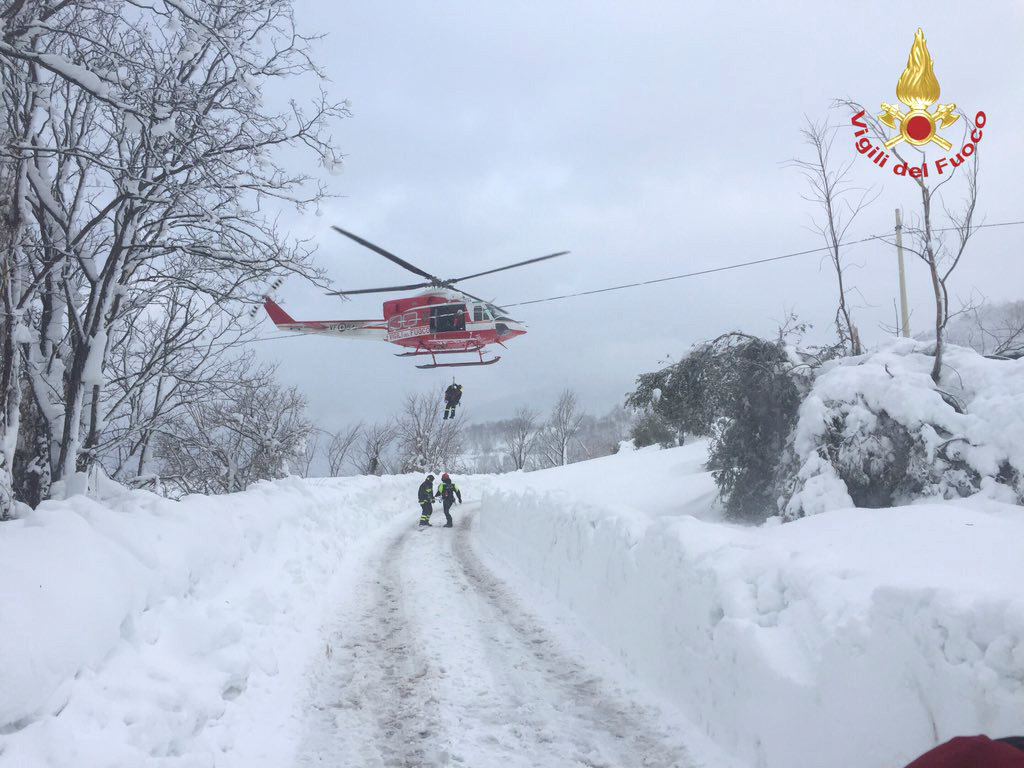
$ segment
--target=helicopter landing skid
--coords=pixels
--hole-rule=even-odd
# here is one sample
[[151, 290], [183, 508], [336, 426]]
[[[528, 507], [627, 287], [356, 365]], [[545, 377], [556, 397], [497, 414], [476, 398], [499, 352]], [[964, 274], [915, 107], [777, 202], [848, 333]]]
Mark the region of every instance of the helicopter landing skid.
[[430, 355], [432, 356], [450, 354], [465, 354], [475, 352], [479, 353], [483, 349], [482, 345], [465, 349], [443, 350], [428, 350], [420, 348], [415, 351], [395, 354], [396, 357], [406, 357]]
[[489, 365], [496, 363], [501, 359], [499, 355], [491, 359], [476, 361], [452, 363], [437, 363], [414, 366], [419, 369], [431, 369], [449, 367], [463, 367]]

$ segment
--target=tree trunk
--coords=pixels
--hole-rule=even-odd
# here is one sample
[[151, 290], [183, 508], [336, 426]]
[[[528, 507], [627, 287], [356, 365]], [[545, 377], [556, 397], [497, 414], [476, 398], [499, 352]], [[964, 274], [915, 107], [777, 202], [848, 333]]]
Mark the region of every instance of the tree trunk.
[[21, 359], [15, 334], [18, 326], [17, 299], [19, 280], [19, 269], [17, 249], [18, 237], [21, 225], [21, 194], [23, 190], [21, 165], [0, 160], [0, 292], [2, 296], [0, 303], [3, 315], [0, 319], [0, 402], [0, 520], [10, 519], [14, 513], [13, 466], [19, 431], [21, 400]]
[[945, 303], [935, 250], [933, 246], [930, 210], [930, 192], [925, 185], [921, 184], [922, 202], [926, 261], [929, 268], [935, 299], [935, 354], [931, 377], [935, 383], [939, 382], [941, 375], [944, 346], [944, 338], [946, 315]]

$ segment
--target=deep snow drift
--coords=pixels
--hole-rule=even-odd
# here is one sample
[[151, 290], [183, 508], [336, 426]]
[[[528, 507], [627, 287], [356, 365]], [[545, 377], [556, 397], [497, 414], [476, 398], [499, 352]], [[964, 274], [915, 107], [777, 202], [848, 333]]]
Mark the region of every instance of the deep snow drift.
[[[988, 733], [999, 737], [1024, 730], [1024, 508], [986, 500], [930, 503], [896, 508], [835, 510], [791, 523], [748, 528], [673, 515], [664, 490], [668, 479], [679, 511], [691, 512], [696, 498], [706, 500], [711, 481], [705, 473], [680, 477], [679, 466], [698, 467], [704, 447], [701, 443], [673, 450], [646, 449], [515, 480], [501, 477], [484, 496], [480, 524], [482, 542], [527, 583], [572, 611], [603, 646], [636, 676], [659, 689], [743, 764], [776, 768], [889, 768], [902, 765], [934, 744], [958, 734]], [[556, 475], [585, 490], [580, 495], [550, 493]]]
[[[468, 503], [454, 513], [475, 516], [468, 540], [480, 557], [556, 635], [573, 623], [592, 645], [588, 661], [599, 676], [631, 680], [685, 715], [742, 766], [890, 768], [955, 734], [983, 732], [998, 736], [1024, 731], [1024, 515], [1021, 507], [985, 500], [934, 503], [879, 510], [834, 510], [789, 524], [746, 529], [716, 520], [713, 482], [701, 468], [705, 447], [699, 443], [672, 450], [643, 449], [544, 472], [456, 478]], [[380, 545], [380, 531], [415, 524], [417, 476], [263, 483], [240, 495], [169, 502], [138, 491], [102, 503], [81, 498], [45, 504], [29, 518], [0, 526], [0, 766], [290, 766], [307, 722], [308, 688], [324, 661], [324, 635], [338, 601], [351, 586], [355, 555]]]
[[293, 716], [308, 659], [319, 646], [319, 625], [329, 606], [331, 580], [354, 540], [379, 527], [405, 507], [407, 478], [350, 478], [341, 486], [326, 487], [315, 481], [286, 480], [259, 484], [244, 493], [215, 497], [192, 496], [178, 504], [139, 490], [101, 504], [79, 496], [64, 502], [46, 502], [29, 517], [0, 526], [0, 765], [21, 768], [40, 766], [280, 766], [289, 764], [298, 728]]

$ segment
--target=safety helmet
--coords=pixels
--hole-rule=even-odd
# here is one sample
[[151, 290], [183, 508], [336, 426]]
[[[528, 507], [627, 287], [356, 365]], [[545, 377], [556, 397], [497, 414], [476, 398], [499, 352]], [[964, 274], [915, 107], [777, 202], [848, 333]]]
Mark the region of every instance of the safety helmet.
[[441, 477], [442, 481], [446, 482], [450, 481], [450, 477], [447, 473], [443, 473]]
[[431, 481], [434, 480], [434, 475], [432, 474], [428, 474], [426, 479]]

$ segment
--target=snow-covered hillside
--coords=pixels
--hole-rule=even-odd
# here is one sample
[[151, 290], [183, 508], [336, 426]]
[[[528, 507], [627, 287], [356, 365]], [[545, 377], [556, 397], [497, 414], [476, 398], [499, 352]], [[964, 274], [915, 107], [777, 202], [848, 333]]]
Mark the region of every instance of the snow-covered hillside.
[[702, 468], [705, 446], [698, 443], [670, 450], [644, 449], [542, 472], [457, 478], [467, 503], [455, 508], [456, 530], [415, 530], [417, 476], [268, 482], [236, 495], [171, 502], [140, 492], [94, 501], [47, 502], [26, 519], [0, 525], [0, 766], [317, 766], [326, 754], [340, 765], [376, 765], [388, 760], [471, 766], [618, 762], [623, 754], [650, 756], [651, 765], [890, 768], [955, 734], [1024, 732], [1024, 573], [1022, 508], [992, 501], [943, 502], [890, 509], [832, 511], [788, 524], [748, 528], [721, 523], [714, 508], [714, 484]]

